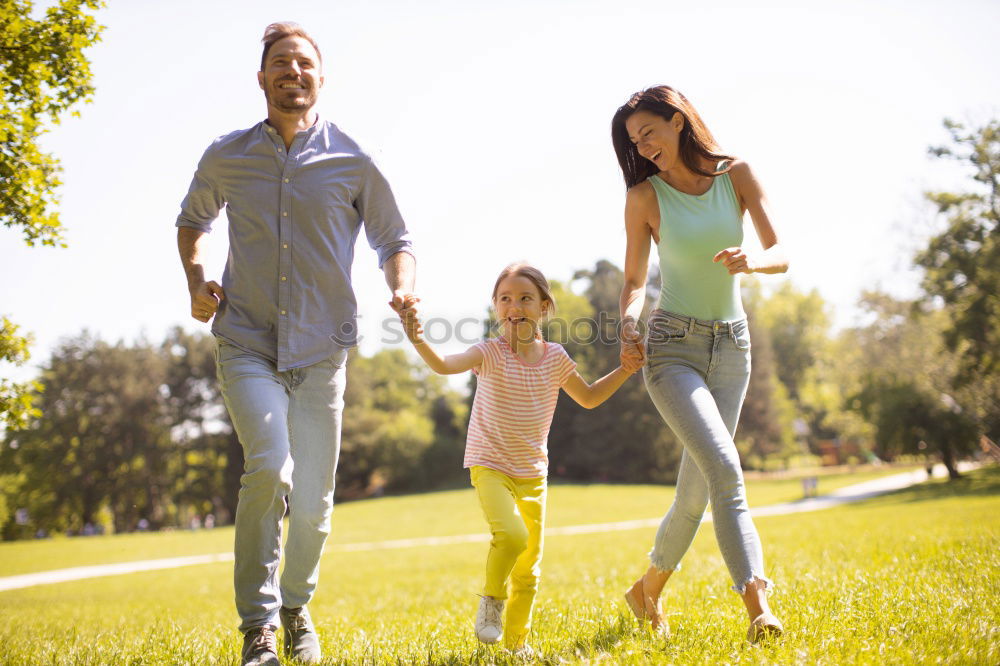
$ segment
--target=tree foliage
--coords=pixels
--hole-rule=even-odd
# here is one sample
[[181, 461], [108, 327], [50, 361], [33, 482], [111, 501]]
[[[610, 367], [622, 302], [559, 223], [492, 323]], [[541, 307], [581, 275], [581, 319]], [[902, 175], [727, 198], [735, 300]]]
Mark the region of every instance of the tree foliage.
[[787, 368], [779, 364], [775, 340], [786, 329], [776, 330], [768, 316], [774, 309], [774, 304], [784, 302], [777, 296], [765, 299], [756, 281], [749, 280], [744, 285], [744, 300], [747, 308], [752, 348], [752, 370], [746, 396], [741, 413], [735, 440], [746, 467], [762, 467], [767, 459], [787, 460], [801, 452], [793, 426], [798, 410], [781, 376]]
[[[28, 246], [62, 244], [60, 221], [56, 210], [59, 164], [55, 157], [41, 150], [39, 140], [48, 122], [59, 124], [60, 116], [79, 102], [89, 100], [94, 91], [91, 81], [90, 65], [83, 51], [98, 40], [102, 28], [86, 10], [97, 10], [103, 4], [98, 0], [63, 0], [46, 11], [41, 19], [31, 18], [33, 3], [29, 0], [0, 0], [0, 142], [0, 224], [20, 231]], [[37, 416], [37, 408], [32, 406], [32, 392], [42, 388], [39, 383], [16, 383], [0, 378], [0, 430], [20, 428], [31, 416]], [[17, 326], [4, 317], [0, 333], [0, 363], [23, 364], [28, 358], [29, 337], [17, 335]]]
[[[571, 480], [629, 482], [666, 482], [674, 479], [680, 454], [679, 445], [649, 399], [640, 373], [632, 377], [604, 404], [593, 410], [584, 409], [561, 391], [549, 437], [550, 470], [553, 475]], [[623, 277], [621, 270], [610, 262], [601, 259], [592, 269], [578, 270], [573, 281], [584, 285], [579, 295], [561, 288], [555, 294], [561, 312], [547, 325], [546, 337], [563, 344], [587, 381], [592, 382], [619, 366], [619, 344], [617, 338], [618, 303]], [[654, 273], [643, 315], [649, 314], [659, 277]]]
[[949, 350], [957, 354], [959, 365], [955, 378], [956, 388], [967, 389], [973, 402], [969, 406], [991, 438], [1000, 440], [1000, 237], [1000, 120], [993, 120], [979, 127], [969, 128], [962, 124], [946, 120], [945, 125], [951, 136], [951, 144], [929, 149], [935, 157], [954, 160], [972, 175], [968, 190], [960, 192], [929, 191], [926, 196], [945, 220], [945, 229], [929, 241], [927, 247], [917, 254], [915, 261], [924, 271], [923, 287], [930, 303], [942, 303], [948, 315], [943, 334]]
[[[141, 524], [154, 528], [186, 526], [192, 518], [212, 515], [218, 525], [227, 522], [235, 513], [243, 466], [242, 450], [226, 412], [216, 378], [215, 341], [210, 335], [188, 333], [178, 328], [170, 331], [162, 343], [110, 344], [85, 332], [59, 344], [40, 375], [48, 390], [33, 395], [44, 415], [31, 414], [25, 429], [0, 437], [0, 530], [5, 538], [27, 537], [39, 531], [80, 533], [97, 524], [114, 531], [131, 531]], [[400, 350], [384, 350], [371, 357], [354, 356], [349, 363], [343, 438], [337, 493], [340, 499], [439, 486], [460, 477], [466, 414], [462, 399], [422, 365], [410, 362]], [[29, 520], [18, 523], [13, 512], [24, 509]]]
[[946, 347], [943, 333], [950, 318], [946, 311], [926, 309], [879, 292], [868, 292], [863, 299], [863, 305], [876, 316], [871, 324], [845, 333], [858, 350], [851, 369], [855, 379], [847, 398], [849, 405], [874, 427], [874, 446], [880, 457], [890, 460], [901, 454], [939, 454], [953, 479], [958, 476], [957, 463], [960, 456], [973, 452], [977, 446], [980, 426], [967, 402], [969, 394], [955, 385], [960, 359]]
[[[24, 426], [30, 418], [40, 416], [40, 411], [32, 404], [32, 391], [40, 391], [42, 387], [39, 382], [16, 382], [0, 376], [0, 431], [7, 429], [13, 430]], [[6, 317], [0, 317], [0, 361], [20, 366], [30, 359], [29, 347], [31, 342], [30, 336], [23, 336], [18, 333], [19, 327]]]
[[46, 123], [58, 124], [61, 116], [79, 102], [89, 100], [93, 94], [90, 64], [83, 51], [98, 41], [102, 28], [90, 13], [103, 5], [99, 0], [63, 0], [46, 10], [43, 18], [31, 18], [33, 3], [29, 0], [0, 0], [0, 88], [3, 92], [0, 110], [0, 182], [4, 183], [0, 197], [0, 218], [5, 226], [20, 229], [27, 244], [55, 245], [62, 242], [59, 215], [54, 209], [60, 167], [57, 159], [39, 148], [39, 138], [46, 130]]

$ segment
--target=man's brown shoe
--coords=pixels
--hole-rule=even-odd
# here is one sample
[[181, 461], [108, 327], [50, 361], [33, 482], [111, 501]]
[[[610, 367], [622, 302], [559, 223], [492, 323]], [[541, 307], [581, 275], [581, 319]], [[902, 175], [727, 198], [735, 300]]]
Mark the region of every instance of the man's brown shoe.
[[245, 633], [241, 655], [241, 666], [279, 666], [279, 661], [277, 655], [277, 639], [272, 629], [268, 626], [253, 627]]
[[306, 607], [294, 608], [287, 608], [282, 606], [279, 611], [279, 615], [284, 632], [284, 651], [287, 657], [304, 664], [315, 664], [321, 661], [321, 651], [317, 634], [310, 616]]

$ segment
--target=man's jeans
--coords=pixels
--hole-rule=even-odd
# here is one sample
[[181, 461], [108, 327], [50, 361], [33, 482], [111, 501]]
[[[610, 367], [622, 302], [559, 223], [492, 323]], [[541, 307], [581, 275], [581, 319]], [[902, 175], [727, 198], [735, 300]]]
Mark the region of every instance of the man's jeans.
[[704, 321], [655, 309], [648, 320], [647, 359], [644, 375], [649, 394], [661, 415], [683, 445], [674, 502], [659, 528], [650, 558], [653, 565], [661, 570], [675, 570], [693, 540], [709, 501], [712, 507], [714, 526], [718, 543], [737, 592], [743, 593], [746, 584], [756, 579], [771, 584], [764, 576], [761, 544], [749, 511], [739, 457], [733, 438], [748, 385], [751, 365], [749, 332], [746, 321]]
[[[320, 554], [330, 530], [335, 474], [339, 452], [347, 351], [337, 352], [331, 359], [309, 366], [278, 373], [275, 362], [219, 339], [217, 349], [217, 371], [224, 399], [244, 452], [245, 463], [235, 521], [235, 589], [237, 610], [241, 618], [241, 632], [260, 625], [279, 626], [278, 609], [282, 606], [297, 608], [309, 602], [317, 585]], [[278, 573], [281, 551], [281, 523], [287, 499], [289, 511], [288, 535], [285, 548], [285, 565], [279, 584]]]

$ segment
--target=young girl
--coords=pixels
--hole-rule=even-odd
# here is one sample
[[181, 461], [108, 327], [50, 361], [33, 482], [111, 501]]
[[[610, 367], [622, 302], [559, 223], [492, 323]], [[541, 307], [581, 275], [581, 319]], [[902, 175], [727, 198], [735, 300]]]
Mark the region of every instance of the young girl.
[[462, 353], [441, 357], [425, 342], [412, 299], [400, 313], [409, 339], [430, 368], [440, 374], [457, 374], [471, 369], [479, 376], [468, 430], [464, 467], [468, 468], [492, 536], [486, 566], [486, 581], [475, 624], [476, 635], [483, 643], [495, 643], [503, 634], [505, 647], [522, 654], [532, 653], [526, 642], [540, 571], [548, 467], [547, 438], [560, 387], [579, 404], [590, 409], [607, 400], [638, 367], [619, 368], [590, 385], [576, 372], [574, 363], [560, 344], [543, 341], [538, 323], [556, 307], [547, 281], [540, 271], [526, 264], [512, 264], [503, 270], [494, 287], [492, 300], [502, 335], [480, 342]]

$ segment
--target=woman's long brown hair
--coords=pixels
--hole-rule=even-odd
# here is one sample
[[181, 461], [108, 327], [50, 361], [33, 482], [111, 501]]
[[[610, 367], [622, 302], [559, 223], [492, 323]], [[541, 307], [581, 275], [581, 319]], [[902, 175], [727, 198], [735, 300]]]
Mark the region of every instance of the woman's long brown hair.
[[[628, 118], [637, 111], [646, 111], [660, 116], [669, 121], [678, 111], [683, 115], [684, 123], [679, 139], [679, 155], [684, 165], [693, 172], [705, 176], [716, 176], [728, 171], [735, 157], [723, 152], [691, 103], [678, 91], [666, 85], [660, 85], [643, 90], [632, 95], [628, 101], [615, 112], [611, 126], [612, 141], [626, 184], [626, 188], [631, 188], [660, 171], [654, 163], [642, 157], [630, 139], [625, 124]], [[706, 160], [715, 165], [722, 161], [729, 161], [724, 168], [717, 170], [706, 170], [702, 165]]]

